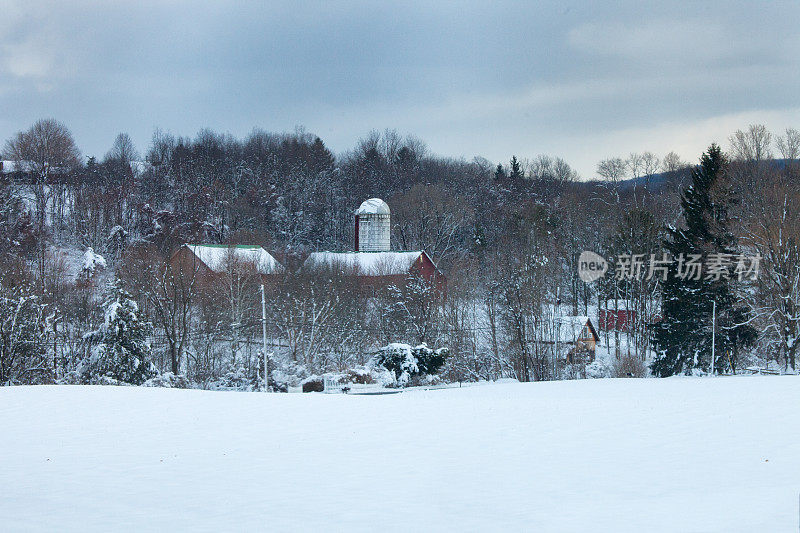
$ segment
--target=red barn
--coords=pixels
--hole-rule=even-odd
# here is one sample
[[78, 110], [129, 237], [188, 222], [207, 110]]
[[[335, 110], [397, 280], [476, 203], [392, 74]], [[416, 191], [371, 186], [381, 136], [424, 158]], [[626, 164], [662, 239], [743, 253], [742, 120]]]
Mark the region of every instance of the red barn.
[[170, 258], [170, 263], [173, 269], [178, 269], [185, 273], [189, 273], [196, 276], [201, 285], [216, 279], [222, 274], [229, 270], [252, 268], [260, 275], [263, 282], [284, 271], [283, 266], [270, 254], [260, 246], [254, 245], [207, 245], [185, 244]]
[[323, 271], [333, 272], [356, 278], [359, 285], [373, 290], [391, 286], [402, 287], [408, 283], [410, 278], [419, 278], [430, 284], [439, 295], [443, 295], [446, 283], [445, 277], [425, 251], [390, 251], [391, 218], [389, 206], [380, 198], [370, 198], [362, 203], [355, 213], [355, 252], [319, 252], [311, 253], [303, 264], [302, 270], [306, 272]]
[[598, 319], [598, 325], [601, 331], [618, 331], [629, 332], [636, 318], [636, 311], [631, 302], [625, 300], [607, 301], [606, 308], [599, 308]]
[[427, 281], [439, 289], [444, 289], [446, 279], [430, 258], [425, 251], [406, 251], [402, 252], [318, 252], [310, 254], [302, 266], [304, 271], [324, 270], [332, 270], [340, 274], [357, 276], [364, 285], [377, 288], [392, 285], [400, 286], [405, 283], [409, 276], [417, 276]]

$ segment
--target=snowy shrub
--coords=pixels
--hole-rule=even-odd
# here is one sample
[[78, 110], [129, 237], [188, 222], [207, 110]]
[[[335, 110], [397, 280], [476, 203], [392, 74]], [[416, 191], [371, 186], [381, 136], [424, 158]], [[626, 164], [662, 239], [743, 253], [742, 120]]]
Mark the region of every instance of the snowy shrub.
[[60, 385], [74, 385], [83, 383], [82, 377], [80, 373], [74, 370], [67, 373], [55, 382]]
[[419, 369], [416, 358], [412, 354], [412, 349], [410, 345], [399, 343], [392, 343], [382, 348], [369, 362], [374, 366], [381, 366], [393, 373], [395, 383], [400, 386], [405, 386], [410, 378], [410, 375], [419, 373]]
[[96, 271], [105, 269], [107, 267], [107, 263], [104, 257], [96, 253], [90, 246], [84, 254], [82, 260], [81, 275], [87, 279], [93, 277]]
[[353, 369], [348, 369], [340, 379], [340, 383], [361, 384], [373, 384], [375, 381], [369, 369], [363, 368], [355, 368]]
[[108, 245], [108, 249], [117, 254], [124, 250], [128, 237], [128, 232], [119, 225], [115, 225], [109, 232]]
[[558, 377], [557, 379], [563, 380], [567, 380], [578, 379], [581, 375], [581, 368], [577, 365], [570, 364], [566, 364], [561, 368], [559, 370]]
[[147, 387], [171, 388], [184, 389], [190, 388], [190, 384], [187, 378], [181, 375], [176, 375], [171, 372], [166, 372], [150, 379], [143, 383], [142, 386]]
[[302, 381], [302, 393], [315, 392], [324, 392], [324, 381], [322, 377], [318, 376], [312, 376]]
[[[300, 386], [303, 380], [309, 377], [310, 373], [305, 366], [293, 361], [284, 364], [280, 359], [270, 359], [270, 381], [274, 380], [288, 389], [289, 386]], [[263, 364], [260, 364], [261, 371], [263, 371]]]
[[613, 368], [608, 365], [604, 360], [598, 359], [586, 365], [586, 374], [587, 378], [593, 379], [606, 378], [611, 376], [613, 372]]
[[421, 374], [412, 377], [409, 381], [407, 385], [414, 386], [435, 386], [444, 384], [445, 382], [441, 377], [437, 375], [425, 374]]
[[248, 375], [245, 369], [241, 367], [231, 367], [222, 375], [206, 382], [205, 387], [211, 390], [224, 390], [251, 391], [257, 389], [257, 381], [255, 376]]
[[449, 353], [446, 347], [433, 351], [424, 343], [412, 348], [410, 345], [402, 343], [392, 343], [380, 349], [370, 362], [371, 367], [381, 366], [393, 373], [395, 384], [401, 387], [407, 386], [413, 377], [422, 375], [433, 374], [439, 371], [443, 365]]
[[[249, 373], [244, 367], [232, 367], [223, 375], [200, 384], [200, 388], [211, 390], [252, 392], [253, 391], [263, 391], [263, 379], [254, 367]], [[268, 379], [270, 390], [274, 392], [288, 392], [288, 384], [277, 376], [271, 374]]]
[[129, 294], [116, 283], [109, 286], [108, 296], [104, 305], [104, 321], [98, 329], [85, 335], [83, 340], [90, 346], [90, 353], [80, 364], [78, 370], [84, 383], [106, 384], [110, 380], [129, 384], [138, 385], [157, 375], [157, 371], [150, 361], [151, 351], [147, 338], [151, 330], [150, 324], [139, 321], [138, 307]]
[[284, 393], [288, 393], [289, 387], [288, 383], [286, 381], [282, 381], [274, 379], [271, 375], [268, 380], [269, 387], [272, 392]]
[[131, 384], [111, 377], [107, 375], [94, 375], [90, 376], [88, 380], [85, 380], [85, 384], [91, 385], [114, 386], [131, 386]]
[[384, 387], [391, 387], [395, 385], [396, 381], [395, 374], [392, 372], [381, 366], [376, 366], [378, 367], [369, 368], [369, 372], [373, 383], [379, 384]]
[[442, 348], [435, 350], [430, 349], [423, 343], [413, 349], [412, 353], [417, 358], [419, 370], [421, 374], [430, 375], [438, 373], [445, 363], [449, 356], [449, 352], [448, 348]]

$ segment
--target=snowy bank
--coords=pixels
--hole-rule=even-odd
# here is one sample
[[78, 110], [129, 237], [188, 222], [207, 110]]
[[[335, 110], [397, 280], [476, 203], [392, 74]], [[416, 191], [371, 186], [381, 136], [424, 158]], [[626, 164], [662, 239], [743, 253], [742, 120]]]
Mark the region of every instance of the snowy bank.
[[378, 396], [241, 393], [125, 387], [48, 386], [0, 388], [0, 454], [6, 459], [0, 473], [0, 522], [3, 531], [167, 530], [411, 530], [650, 531], [796, 531], [800, 482], [800, 419], [778, 407], [800, 405], [800, 381], [795, 377], [744, 377], [707, 379], [591, 380], [520, 384], [509, 383]]

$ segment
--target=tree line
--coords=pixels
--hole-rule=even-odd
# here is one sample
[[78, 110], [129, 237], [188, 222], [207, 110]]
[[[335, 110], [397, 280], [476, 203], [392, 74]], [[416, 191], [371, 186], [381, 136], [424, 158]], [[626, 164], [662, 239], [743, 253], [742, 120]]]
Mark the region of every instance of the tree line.
[[[199, 383], [217, 378], [237, 367], [254, 376], [260, 371], [255, 338], [259, 333], [258, 276], [233, 269], [218, 280], [216, 289], [200, 291], [194, 280], [168, 269], [168, 259], [183, 242], [261, 244], [289, 268], [270, 293], [269, 324], [277, 368], [296, 376], [347, 368], [363, 363], [375, 346], [396, 341], [449, 347], [446, 377], [461, 380], [513, 377], [523, 380], [561, 379], [587, 373], [565, 362], [557, 366], [551, 339], [560, 314], [584, 314], [622, 300], [638, 311], [627, 332], [605, 331], [603, 341], [616, 349], [614, 375], [644, 375], [645, 355], [672, 353], [670, 365], [651, 367], [656, 376], [709, 368], [706, 307], [694, 314], [703, 338], [672, 347], [662, 329], [687, 318], [670, 315], [671, 288], [657, 279], [625, 280], [610, 274], [597, 283], [585, 284], [578, 276], [578, 255], [585, 249], [607, 256], [701, 250], [756, 253], [763, 257], [761, 275], [751, 283], [714, 288], [721, 302], [721, 362], [716, 371], [733, 371], [747, 361], [776, 362], [786, 369], [795, 367], [798, 320], [797, 182], [800, 135], [791, 129], [776, 137], [759, 124], [732, 134], [727, 152], [711, 147], [699, 165], [687, 164], [674, 153], [658, 156], [648, 152], [599, 161], [596, 179], [583, 181], [563, 159], [546, 155], [496, 164], [482, 158], [454, 159], [431, 154], [421, 140], [392, 131], [372, 132], [346, 153], [334, 154], [319, 137], [301, 130], [279, 134], [258, 130], [241, 139], [204, 129], [191, 139], [156, 131], [147, 149], [140, 154], [127, 134], [119, 134], [104, 157], [83, 157], [66, 126], [48, 118], [13, 136], [5, 144], [3, 158], [16, 163], [4, 172], [0, 200], [0, 245], [2, 249], [0, 383], [53, 382], [78, 367], [92, 349], [85, 335], [101, 325], [107, 281], [119, 279], [151, 330], [153, 366]], [[358, 289], [346, 276], [306, 276], [297, 269], [310, 251], [353, 249], [353, 211], [364, 198], [380, 196], [391, 206], [393, 249], [425, 249], [448, 278], [447, 298], [435, 298], [419, 279], [375, 293]], [[680, 231], [691, 233], [692, 203], [705, 158], [714, 156], [719, 166], [702, 198], [698, 220], [713, 219], [712, 230], [685, 240]], [[90, 249], [107, 259], [105, 273], [75, 267], [74, 255]]]

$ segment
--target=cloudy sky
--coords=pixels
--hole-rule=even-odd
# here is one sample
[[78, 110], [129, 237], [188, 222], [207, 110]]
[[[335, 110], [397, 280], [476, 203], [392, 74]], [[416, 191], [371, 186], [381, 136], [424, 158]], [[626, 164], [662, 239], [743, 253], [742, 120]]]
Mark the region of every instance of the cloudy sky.
[[592, 176], [598, 159], [647, 149], [662, 154], [673, 149], [692, 162], [711, 141], [725, 143], [731, 131], [759, 121], [775, 131], [800, 124], [800, 5], [799, 1], [653, 2], [488, 1], [484, 2], [376, 2], [372, 1], [302, 2], [88, 1], [50, 2], [0, 0], [0, 140], [44, 117], [54, 117], [68, 124], [84, 154], [103, 156], [119, 132], [128, 132], [143, 152], [155, 127], [189, 137], [206, 127], [243, 137], [256, 126], [271, 131], [292, 131], [299, 125], [317, 134], [336, 152], [346, 151], [371, 130], [390, 128], [422, 138], [435, 154], [469, 158], [479, 155], [496, 162], [543, 153], [565, 157], [585, 177]]

